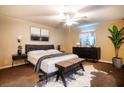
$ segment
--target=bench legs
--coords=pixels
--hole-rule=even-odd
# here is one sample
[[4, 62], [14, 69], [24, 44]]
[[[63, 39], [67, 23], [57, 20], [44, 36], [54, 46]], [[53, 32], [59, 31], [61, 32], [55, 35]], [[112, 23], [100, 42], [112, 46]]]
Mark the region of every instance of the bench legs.
[[81, 62], [80, 67], [81, 67], [83, 71], [85, 71], [83, 66]]
[[57, 73], [56, 81], [58, 81], [59, 77], [60, 76], [65, 87], [67, 87], [67, 86], [64, 75], [62, 70], [58, 70], [60, 71]]
[[[67, 87], [67, 86], [64, 75], [63, 70], [59, 69], [57, 73], [56, 81], [58, 81], [59, 77], [60, 76], [65, 87]], [[79, 64], [83, 71], [85, 71], [83, 65], [81, 64], [83, 63]]]
[[[83, 73], [82, 73], [75, 71], [74, 73], [80, 76], [83, 76]], [[79, 65], [83, 71], [85, 71], [83, 66], [84, 65], [80, 64]]]
[[58, 82], [59, 76], [59, 72], [57, 72], [56, 82], [57, 80]]
[[64, 75], [62, 71], [60, 71], [60, 75], [62, 80], [65, 87], [67, 87], [67, 86]]

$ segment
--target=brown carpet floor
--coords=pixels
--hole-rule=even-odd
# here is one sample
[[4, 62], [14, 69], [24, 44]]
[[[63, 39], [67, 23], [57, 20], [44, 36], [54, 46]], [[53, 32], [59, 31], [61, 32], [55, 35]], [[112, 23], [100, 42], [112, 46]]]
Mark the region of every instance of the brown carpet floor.
[[[6, 69], [0, 70], [0, 86], [3, 87], [31, 87], [35, 86], [38, 80], [39, 80], [38, 75], [39, 74], [34, 73], [33, 70], [33, 66], [29, 64], [24, 65], [18, 66], [12, 68], [8, 68]], [[112, 64], [104, 63], [98, 62], [100, 63], [92, 63], [86, 62], [82, 64], [87, 65], [92, 65], [96, 68], [95, 69], [101, 70], [108, 73], [107, 75], [103, 73], [93, 72], [92, 73], [97, 77], [93, 77], [93, 80], [91, 80], [91, 86], [94, 87], [124, 87], [124, 67], [121, 68], [123, 69], [118, 70], [115, 68], [114, 68]]]

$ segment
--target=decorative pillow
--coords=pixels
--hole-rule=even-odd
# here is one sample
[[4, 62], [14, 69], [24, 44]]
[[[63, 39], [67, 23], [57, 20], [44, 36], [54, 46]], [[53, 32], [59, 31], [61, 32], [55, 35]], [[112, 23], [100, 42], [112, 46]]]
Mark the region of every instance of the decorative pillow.
[[37, 54], [41, 54], [47, 52], [44, 50], [33, 50], [35, 51], [30, 51], [29, 50], [28, 55]]
[[55, 52], [61, 52], [55, 49], [50, 49], [45, 51], [48, 53], [55, 53], [53, 52], [57, 53]]

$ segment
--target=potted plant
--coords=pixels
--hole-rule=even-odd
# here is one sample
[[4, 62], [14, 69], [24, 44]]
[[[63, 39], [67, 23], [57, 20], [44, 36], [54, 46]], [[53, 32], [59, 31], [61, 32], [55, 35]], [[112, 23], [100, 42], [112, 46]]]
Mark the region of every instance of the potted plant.
[[18, 55], [20, 55], [22, 54], [22, 46], [20, 45], [18, 45], [18, 51], [17, 49]]
[[112, 58], [113, 65], [117, 68], [120, 69], [122, 66], [122, 58], [120, 57], [118, 57], [119, 50], [121, 46], [124, 42], [124, 27], [123, 27], [119, 30], [117, 26], [114, 25], [110, 30], [110, 28], [108, 29], [111, 35], [112, 36], [108, 36], [112, 42], [114, 46], [115, 52], [115, 57]]

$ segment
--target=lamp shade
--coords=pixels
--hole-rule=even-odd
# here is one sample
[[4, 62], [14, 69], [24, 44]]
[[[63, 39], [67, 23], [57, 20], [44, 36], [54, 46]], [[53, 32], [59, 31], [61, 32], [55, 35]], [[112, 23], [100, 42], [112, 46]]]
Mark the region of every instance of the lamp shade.
[[20, 35], [16, 37], [18, 38], [16, 39], [21, 40], [22, 38], [22, 36]]
[[20, 43], [22, 38], [22, 36], [20, 35], [16, 37], [18, 38], [17, 39], [18, 43]]

